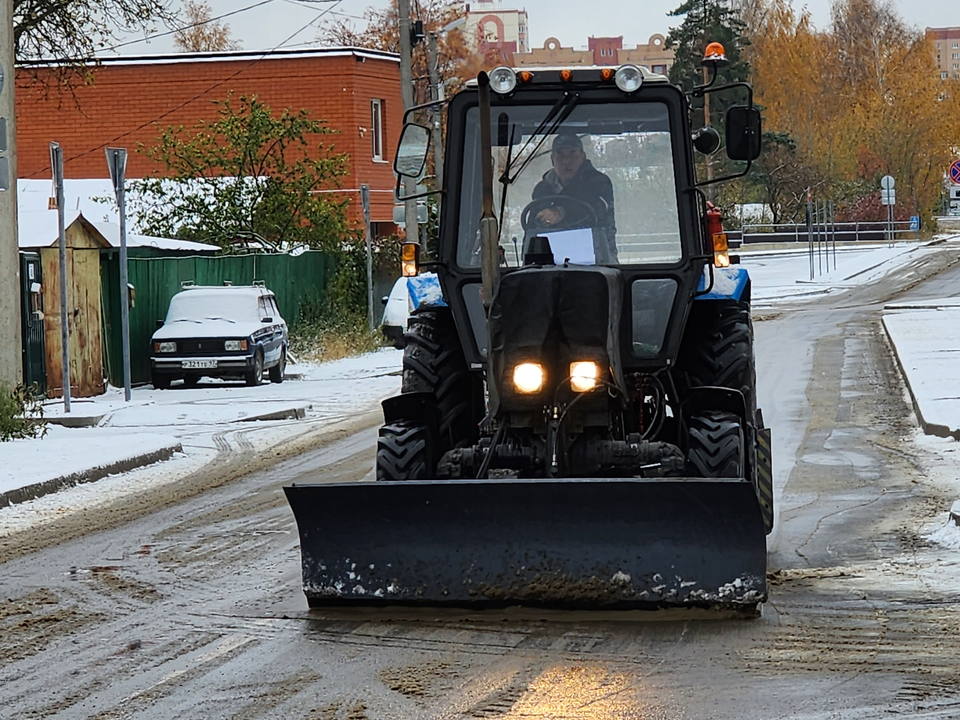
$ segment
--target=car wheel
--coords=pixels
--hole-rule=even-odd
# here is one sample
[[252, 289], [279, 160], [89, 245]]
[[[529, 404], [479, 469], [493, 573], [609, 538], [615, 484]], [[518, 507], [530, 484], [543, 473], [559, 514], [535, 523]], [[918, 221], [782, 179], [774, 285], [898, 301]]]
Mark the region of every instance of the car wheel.
[[258, 349], [255, 355], [253, 367], [249, 372], [245, 373], [245, 381], [247, 386], [257, 386], [261, 384], [263, 380], [264, 363], [262, 350]]
[[151, 374], [151, 381], [155, 389], [162, 390], [169, 389], [171, 381], [170, 376], [154, 371]]
[[280, 357], [276, 365], [269, 370], [269, 375], [271, 383], [281, 383], [283, 380], [285, 370], [286, 358], [286, 353], [285, 349], [281, 349]]
[[195, 388], [199, 382], [200, 376], [198, 375], [190, 374], [184, 376], [183, 381], [184, 387], [189, 388]]

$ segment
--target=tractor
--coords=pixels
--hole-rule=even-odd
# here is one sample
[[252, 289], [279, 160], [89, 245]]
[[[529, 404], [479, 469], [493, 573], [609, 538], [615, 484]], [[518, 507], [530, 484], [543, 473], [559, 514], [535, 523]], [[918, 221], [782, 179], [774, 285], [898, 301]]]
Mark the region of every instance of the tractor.
[[[435, 137], [431, 124], [415, 121], [438, 104], [408, 110], [395, 162], [398, 201], [410, 202], [433, 191], [442, 200], [437, 245], [429, 258], [418, 243], [403, 244], [402, 264], [414, 310], [404, 340], [401, 394], [384, 401], [376, 455], [376, 482], [299, 484], [285, 488], [300, 532], [304, 591], [310, 606], [375, 604], [614, 609], [681, 607], [726, 608], [750, 614], [766, 599], [766, 536], [774, 526], [770, 437], [757, 402], [749, 275], [729, 249], [720, 214], [704, 192], [710, 184], [745, 175], [760, 152], [761, 120], [748, 83], [717, 83], [724, 49], [712, 43], [704, 60], [709, 79], [688, 93], [644, 67], [500, 68], [484, 73], [445, 103], [446, 137], [442, 187], [425, 191], [421, 182]], [[726, 99], [722, 137], [691, 104], [710, 95]], [[561, 172], [561, 150], [581, 164]], [[706, 161], [724, 171], [700, 180]]]

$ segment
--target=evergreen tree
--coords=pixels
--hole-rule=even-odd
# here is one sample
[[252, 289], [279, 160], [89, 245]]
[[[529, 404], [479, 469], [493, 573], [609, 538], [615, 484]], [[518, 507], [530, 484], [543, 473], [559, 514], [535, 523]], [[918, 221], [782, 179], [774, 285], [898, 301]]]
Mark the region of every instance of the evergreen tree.
[[[671, 28], [666, 42], [675, 48], [675, 62], [669, 73], [670, 81], [688, 92], [695, 86], [704, 82], [704, 72], [701, 64], [706, 46], [712, 42], [719, 42], [725, 47], [728, 64], [720, 69], [716, 85], [748, 80], [751, 68], [743, 55], [744, 48], [750, 44], [744, 33], [746, 26], [737, 13], [729, 8], [726, 0], [687, 0], [667, 15], [673, 17], [684, 17], [678, 28]], [[722, 133], [724, 113], [729, 106], [744, 102], [743, 93], [729, 92], [711, 96], [711, 125]], [[696, 127], [703, 123], [703, 99], [693, 99], [694, 112], [690, 122]]]

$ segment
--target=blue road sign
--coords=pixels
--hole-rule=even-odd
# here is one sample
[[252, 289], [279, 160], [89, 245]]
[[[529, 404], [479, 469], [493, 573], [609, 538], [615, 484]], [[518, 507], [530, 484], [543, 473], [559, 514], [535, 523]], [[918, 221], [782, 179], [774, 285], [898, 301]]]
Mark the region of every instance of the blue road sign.
[[911, 216], [910, 221], [910, 231], [918, 231], [920, 228], [920, 216]]

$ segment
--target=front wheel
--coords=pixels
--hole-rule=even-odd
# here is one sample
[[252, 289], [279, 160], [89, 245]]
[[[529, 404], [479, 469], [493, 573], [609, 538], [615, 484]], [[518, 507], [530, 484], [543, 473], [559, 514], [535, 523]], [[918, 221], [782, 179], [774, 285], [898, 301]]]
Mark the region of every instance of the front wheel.
[[281, 349], [280, 357], [277, 364], [269, 370], [269, 375], [271, 383], [279, 384], [283, 381], [286, 361], [286, 353], [285, 349]]
[[244, 378], [247, 386], [257, 386], [261, 384], [263, 380], [263, 367], [264, 363], [262, 351], [257, 350], [255, 355], [252, 369], [245, 374]]
[[151, 372], [151, 380], [155, 389], [160, 390], [169, 389], [171, 382], [170, 376], [156, 371]]
[[688, 421], [688, 446], [687, 461], [689, 473], [694, 477], [713, 478], [744, 478], [744, 438], [743, 429], [737, 415], [727, 412], [715, 411], [692, 417]]
[[400, 420], [380, 428], [377, 446], [376, 467], [377, 481], [394, 481], [427, 479], [432, 465], [430, 453], [431, 448], [429, 429], [423, 424], [406, 420]]

